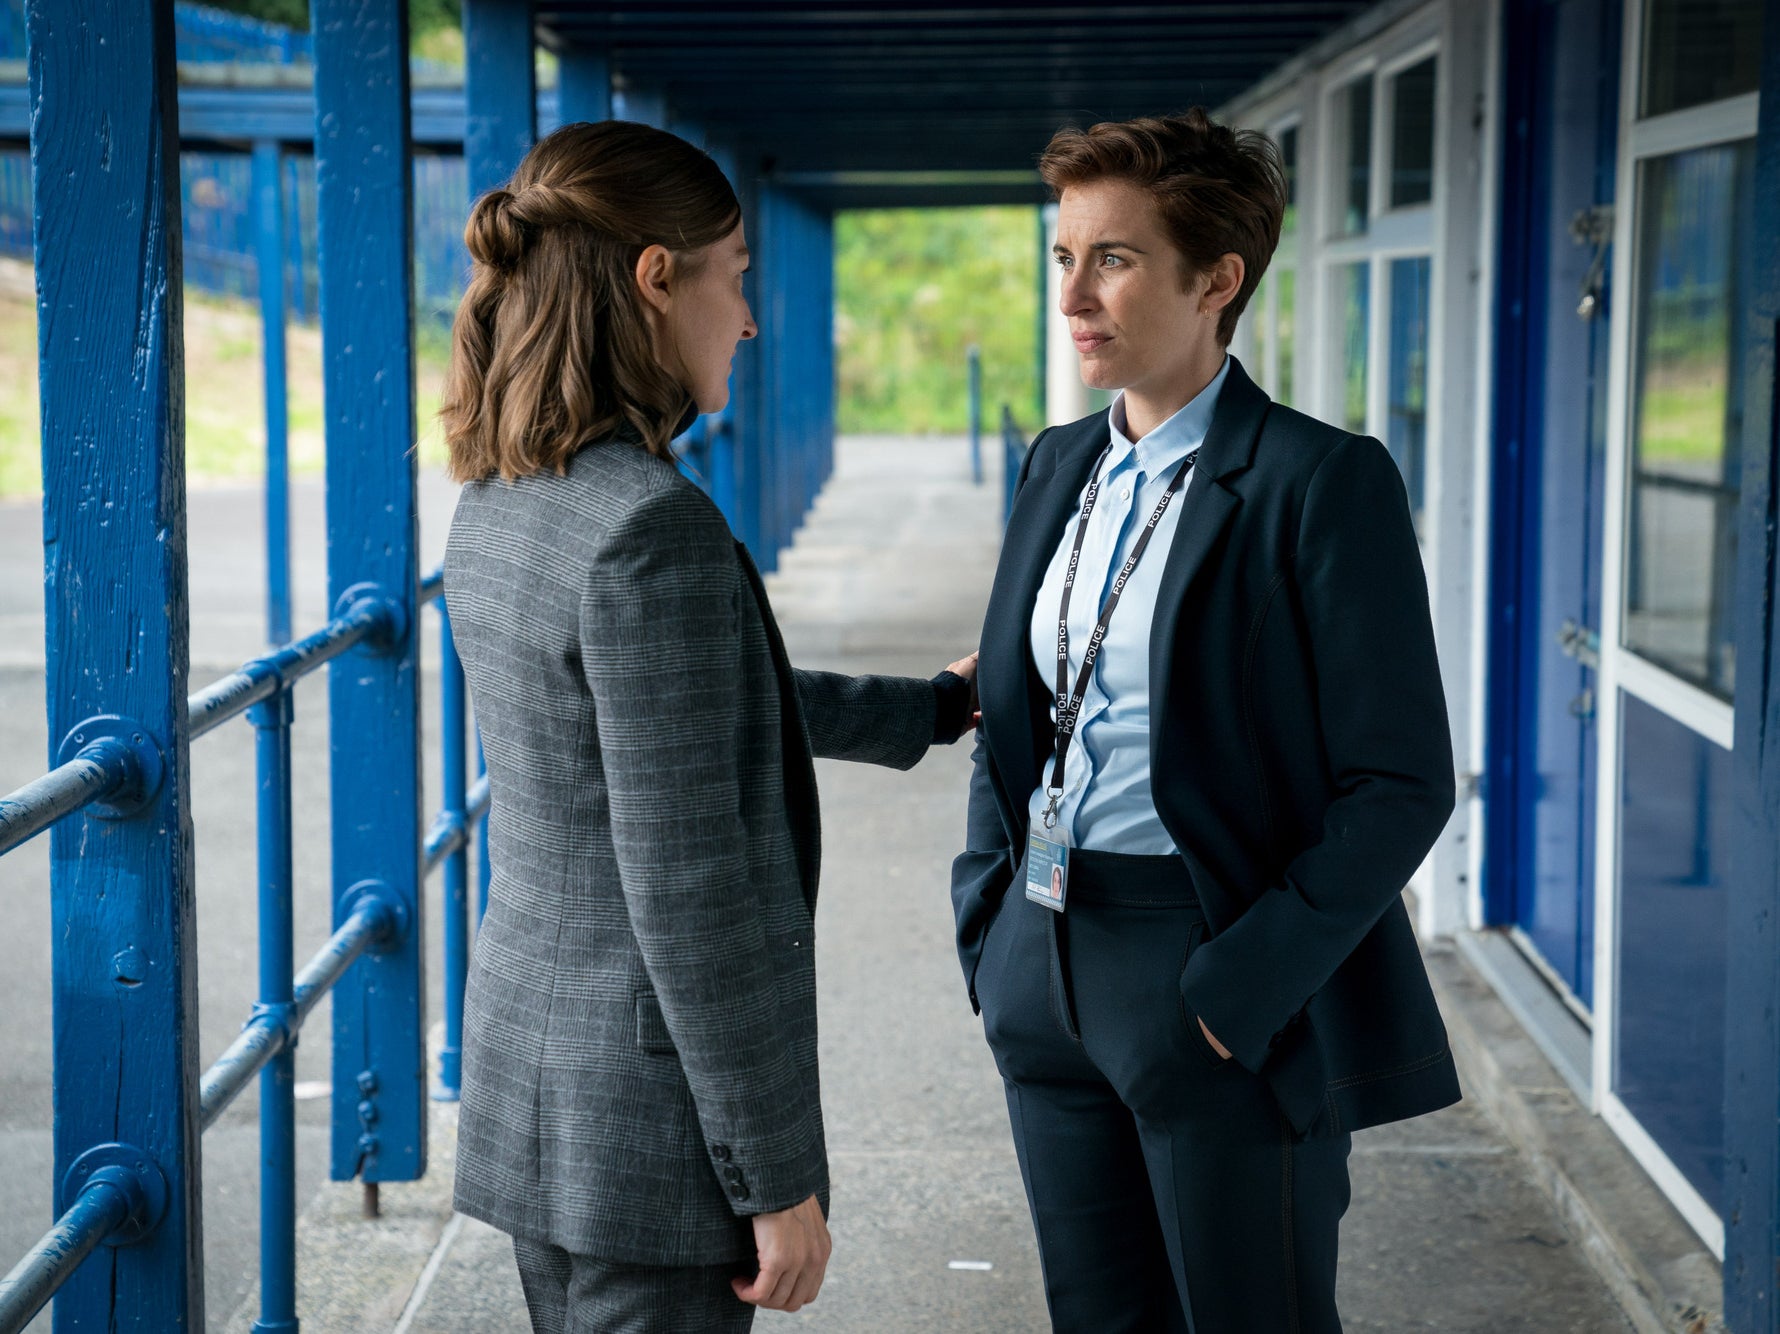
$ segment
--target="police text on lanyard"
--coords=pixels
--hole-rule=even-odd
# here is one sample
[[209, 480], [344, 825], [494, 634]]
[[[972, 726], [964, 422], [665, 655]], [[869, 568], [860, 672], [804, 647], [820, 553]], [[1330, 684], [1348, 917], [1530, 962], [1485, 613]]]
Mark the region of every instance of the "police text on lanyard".
[[1129, 579], [1144, 554], [1155, 531], [1200, 453], [1195, 449], [1184, 458], [1150, 516], [1101, 607], [1074, 686], [1070, 691], [1068, 666], [1069, 638], [1067, 617], [1088, 523], [1096, 504], [1101, 483], [1100, 471], [1111, 448], [1110, 444], [1100, 454], [1082, 504], [1062, 588], [1058, 624], [1057, 646], [1055, 759], [1050, 782], [1045, 789], [1048, 800], [1042, 819], [1047, 832], [1055, 827], [1063, 792], [1066, 756], [1075, 731], [1086, 690], [1111, 619]]

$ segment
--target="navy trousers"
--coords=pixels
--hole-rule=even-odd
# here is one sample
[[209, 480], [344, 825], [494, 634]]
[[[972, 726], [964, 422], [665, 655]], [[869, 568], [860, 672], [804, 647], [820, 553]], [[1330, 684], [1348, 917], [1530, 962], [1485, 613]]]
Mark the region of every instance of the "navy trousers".
[[1035, 1227], [1053, 1328], [1066, 1334], [1186, 1332], [1190, 1334], [1340, 1334], [1335, 1295], [1338, 1227], [1349, 1200], [1348, 1135], [1295, 1136], [1263, 1080], [1216, 1054], [1183, 1004], [1178, 979], [1207, 927], [1181, 860], [1076, 850], [1071, 859], [1066, 913], [1026, 900], [1021, 876], [1004, 898], [984, 943], [975, 982], [988, 1040], [1005, 1083], [1012, 1129]]

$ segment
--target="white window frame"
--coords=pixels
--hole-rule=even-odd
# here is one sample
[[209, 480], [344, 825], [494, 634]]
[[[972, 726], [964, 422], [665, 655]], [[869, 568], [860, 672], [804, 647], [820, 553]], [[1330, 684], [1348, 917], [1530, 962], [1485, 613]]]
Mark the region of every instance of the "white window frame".
[[1618, 295], [1611, 308], [1600, 641], [1596, 839], [1595, 1014], [1592, 1081], [1595, 1108], [1712, 1252], [1723, 1260], [1724, 1222], [1614, 1091], [1619, 976], [1623, 691], [1727, 751], [1733, 747], [1734, 707], [1623, 645], [1625, 578], [1629, 541], [1629, 470], [1633, 383], [1631, 353], [1636, 340], [1637, 219], [1641, 208], [1641, 168], [1646, 161], [1686, 150], [1755, 137], [1760, 95], [1751, 93], [1650, 118], [1639, 117], [1646, 0], [1626, 4], [1622, 34], [1621, 95], [1611, 290]]

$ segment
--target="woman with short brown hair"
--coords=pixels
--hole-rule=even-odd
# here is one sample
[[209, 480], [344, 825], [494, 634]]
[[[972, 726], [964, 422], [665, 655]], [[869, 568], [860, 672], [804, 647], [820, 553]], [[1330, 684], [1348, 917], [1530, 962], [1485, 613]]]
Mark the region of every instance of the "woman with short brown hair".
[[793, 671], [755, 568], [711, 500], [678, 471], [670, 442], [696, 414], [722, 408], [736, 346], [757, 332], [741, 287], [749, 260], [737, 198], [711, 159], [681, 139], [643, 125], [570, 124], [537, 144], [507, 185], [476, 201], [465, 235], [476, 269], [458, 315], [442, 418], [461, 495], [447, 547], [445, 596], [488, 761], [492, 882], [467, 989], [455, 1207], [511, 1233], [533, 1325], [539, 1331], [746, 1330], [755, 1305], [793, 1311], [816, 1296], [828, 1257], [826, 1156], [817, 1090], [813, 919], [820, 841], [811, 753], [905, 767], [968, 726], [970, 659], [932, 681]]
[[1420, 558], [1401, 479], [1383, 447], [1272, 403], [1225, 350], [1277, 242], [1286, 193], [1277, 154], [1266, 138], [1218, 126], [1199, 110], [1058, 133], [1040, 163], [1059, 200], [1055, 260], [1084, 381], [1118, 393], [1110, 410], [1040, 433], [1024, 461], [982, 637], [982, 712], [965, 847], [952, 872], [960, 956], [1003, 1080], [1055, 1328], [1074, 1334], [1338, 1334], [1334, 1276], [1352, 1130], [1430, 1111], [1459, 1097], [1453, 1062], [1399, 893], [1453, 809], [1452, 759]]

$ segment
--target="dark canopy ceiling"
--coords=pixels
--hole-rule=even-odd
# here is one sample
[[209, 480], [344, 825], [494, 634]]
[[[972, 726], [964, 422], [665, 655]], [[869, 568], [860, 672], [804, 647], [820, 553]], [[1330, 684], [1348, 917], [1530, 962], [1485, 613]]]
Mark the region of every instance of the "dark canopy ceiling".
[[1223, 103], [1372, 4], [1372, 0], [1244, 0], [1240, 2], [966, 5], [919, 0], [893, 7], [862, 0], [785, 0], [763, 5], [704, 0], [649, 0], [639, 5], [590, 0], [537, 0], [538, 33], [545, 46], [582, 45], [608, 53], [615, 87], [665, 97], [672, 116], [770, 160], [775, 171], [809, 182], [838, 172], [1029, 172], [1038, 152], [1057, 126]]

